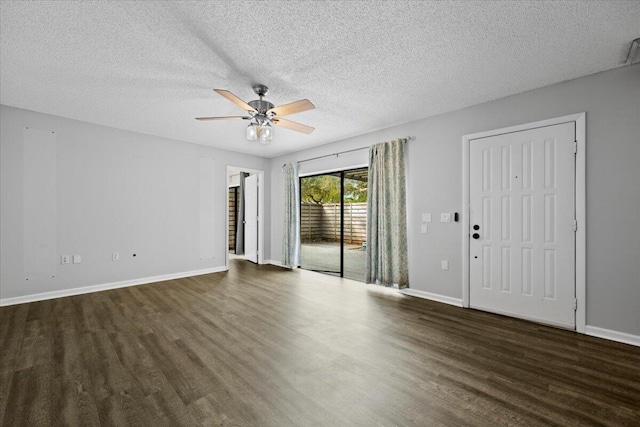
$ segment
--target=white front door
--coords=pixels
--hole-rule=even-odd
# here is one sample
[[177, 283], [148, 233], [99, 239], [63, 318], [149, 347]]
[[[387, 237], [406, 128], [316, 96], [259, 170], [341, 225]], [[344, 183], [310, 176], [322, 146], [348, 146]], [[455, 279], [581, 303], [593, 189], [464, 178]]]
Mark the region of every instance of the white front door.
[[477, 139], [470, 141], [470, 296], [470, 307], [564, 327], [575, 328], [575, 233], [574, 229], [575, 209], [575, 130], [574, 123], [561, 124]]
[[258, 263], [258, 178], [255, 174], [245, 178], [244, 192], [245, 208], [244, 240], [245, 252], [245, 258], [255, 263]]

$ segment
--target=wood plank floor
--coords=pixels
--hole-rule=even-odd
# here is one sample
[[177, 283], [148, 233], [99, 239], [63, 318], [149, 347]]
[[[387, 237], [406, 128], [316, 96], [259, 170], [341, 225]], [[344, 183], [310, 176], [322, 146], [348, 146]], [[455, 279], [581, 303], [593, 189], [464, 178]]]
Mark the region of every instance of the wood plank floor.
[[571, 425], [640, 425], [640, 348], [593, 338], [518, 320], [399, 295], [393, 291], [305, 271], [288, 272], [273, 266], [260, 266], [234, 259], [228, 272], [15, 306], [0, 308], [0, 421], [3, 426], [149, 425], [154, 427], [211, 425], [240, 426], [360, 426]]

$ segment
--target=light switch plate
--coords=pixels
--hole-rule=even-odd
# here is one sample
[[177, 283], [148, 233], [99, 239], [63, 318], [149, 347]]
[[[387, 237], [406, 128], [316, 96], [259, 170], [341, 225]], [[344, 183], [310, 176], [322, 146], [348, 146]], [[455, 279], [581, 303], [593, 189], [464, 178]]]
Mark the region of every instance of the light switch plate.
[[73, 264], [80, 264], [82, 261], [82, 259], [80, 255], [73, 255]]
[[426, 234], [427, 234], [428, 230], [428, 225], [426, 224], [421, 224], [421, 233]]
[[451, 214], [449, 213], [441, 213], [441, 216], [440, 221], [443, 223], [450, 223], [451, 221]]
[[441, 269], [447, 271], [449, 270], [449, 262], [446, 260], [442, 260], [441, 263]]
[[428, 223], [432, 222], [432, 217], [430, 213], [422, 213], [422, 222], [424, 223]]

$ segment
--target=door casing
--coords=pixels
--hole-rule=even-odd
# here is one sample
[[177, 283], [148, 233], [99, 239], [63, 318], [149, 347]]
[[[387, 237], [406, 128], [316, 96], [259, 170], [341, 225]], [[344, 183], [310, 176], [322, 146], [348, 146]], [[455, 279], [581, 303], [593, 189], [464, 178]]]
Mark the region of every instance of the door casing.
[[462, 239], [462, 283], [463, 307], [470, 308], [470, 247], [471, 225], [469, 221], [470, 195], [470, 144], [477, 139], [500, 135], [565, 123], [574, 123], [577, 148], [576, 159], [575, 198], [575, 206], [577, 223], [575, 261], [576, 298], [577, 302], [576, 315], [576, 331], [585, 334], [586, 322], [586, 154], [586, 113], [581, 113], [564, 116], [541, 121], [472, 134], [464, 135], [462, 139], [463, 162]]
[[[244, 193], [245, 219], [243, 224], [244, 228], [244, 240], [245, 238], [244, 248], [245, 258], [250, 261], [258, 263], [258, 245], [259, 241], [258, 234], [258, 201], [260, 197], [258, 189], [258, 175], [254, 174], [245, 178]], [[255, 196], [255, 199], [251, 201], [251, 196]]]

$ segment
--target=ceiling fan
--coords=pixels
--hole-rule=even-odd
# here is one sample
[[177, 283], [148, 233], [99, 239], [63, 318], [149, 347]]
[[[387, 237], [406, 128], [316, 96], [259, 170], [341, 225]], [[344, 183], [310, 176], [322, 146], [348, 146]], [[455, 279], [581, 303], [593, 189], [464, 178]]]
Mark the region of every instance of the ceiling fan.
[[199, 117], [195, 119], [201, 121], [234, 119], [249, 120], [250, 123], [247, 129], [247, 140], [258, 140], [263, 144], [268, 144], [273, 137], [273, 132], [272, 125], [278, 126], [299, 132], [309, 134], [314, 131], [313, 127], [284, 119], [282, 117], [314, 109], [316, 108], [308, 99], [304, 99], [280, 106], [276, 107], [271, 103], [262, 98], [268, 93], [268, 87], [261, 84], [256, 84], [252, 86], [254, 91], [260, 98], [256, 100], [245, 102], [229, 91], [221, 89], [214, 89], [215, 92], [232, 102], [247, 112], [247, 116]]

